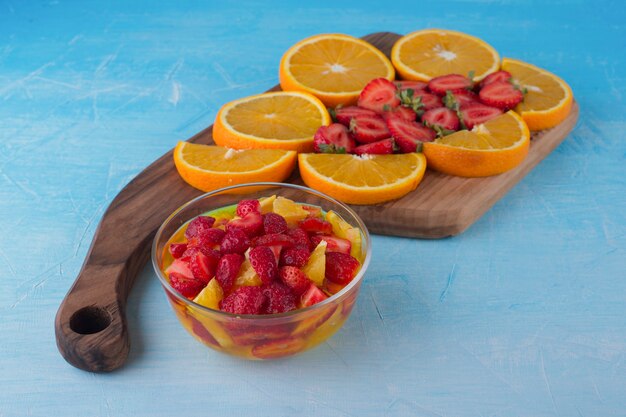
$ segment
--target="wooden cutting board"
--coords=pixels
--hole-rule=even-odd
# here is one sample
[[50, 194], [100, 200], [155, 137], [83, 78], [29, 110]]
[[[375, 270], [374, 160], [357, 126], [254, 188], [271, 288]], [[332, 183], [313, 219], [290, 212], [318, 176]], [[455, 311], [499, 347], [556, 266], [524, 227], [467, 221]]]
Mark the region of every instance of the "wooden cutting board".
[[[176, 172], [171, 151], [154, 162], [125, 187], [112, 202], [105, 213], [95, 234], [83, 267], [60, 307], [55, 322], [57, 345], [61, 354], [71, 364], [79, 368], [96, 372], [111, 371], [124, 363], [129, 351], [129, 340], [125, 314], [126, 299], [137, 275], [148, 259], [152, 239], [157, 229], [170, 213], [186, 202], [202, 193], [183, 182]], [[528, 157], [516, 169], [494, 177], [470, 179], [450, 176], [428, 171], [416, 190], [399, 200], [372, 206], [352, 206], [373, 233], [420, 238], [440, 238], [461, 233], [473, 223], [547, 155], [561, 143], [574, 126], [578, 117], [578, 107], [575, 102], [571, 112], [565, 121], [553, 129], [533, 134]], [[388, 55], [392, 46], [401, 35], [383, 32], [363, 37]], [[191, 138], [190, 142], [206, 144], [213, 143], [211, 126]], [[302, 183], [296, 171], [288, 181]], [[120, 236], [125, 238], [120, 245]]]

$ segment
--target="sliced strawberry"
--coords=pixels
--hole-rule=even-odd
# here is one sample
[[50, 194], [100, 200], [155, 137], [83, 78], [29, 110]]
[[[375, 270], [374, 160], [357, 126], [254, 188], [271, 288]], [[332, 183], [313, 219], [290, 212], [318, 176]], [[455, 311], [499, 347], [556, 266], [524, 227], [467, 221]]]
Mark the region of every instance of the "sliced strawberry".
[[263, 285], [262, 288], [263, 292], [266, 297], [266, 303], [264, 304], [263, 311], [264, 314], [275, 314], [287, 312], [296, 309], [296, 298], [289, 287], [280, 282], [276, 281], [267, 285]]
[[390, 136], [390, 134], [386, 124], [382, 117], [378, 115], [372, 116], [357, 116], [352, 118], [349, 129], [358, 143], [371, 143]]
[[332, 231], [332, 225], [327, 221], [317, 218], [310, 218], [300, 221], [299, 225], [303, 230], [309, 233], [313, 233], [330, 234]]
[[306, 274], [297, 267], [293, 266], [282, 266], [279, 271], [279, 276], [282, 281], [286, 286], [290, 288], [293, 293], [298, 296], [304, 293], [308, 288], [311, 283], [310, 279], [306, 275]]
[[271, 212], [263, 215], [263, 228], [265, 234], [284, 233], [288, 228], [287, 222], [284, 217], [278, 214]]
[[344, 285], [350, 282], [355, 275], [361, 265], [358, 260], [346, 253], [331, 252], [326, 254], [326, 264], [325, 277], [329, 280], [336, 283]]
[[280, 260], [279, 265], [284, 266], [290, 266], [303, 267], [308, 261], [310, 257], [310, 253], [308, 247], [307, 249], [300, 247], [293, 247], [291, 248], [287, 248], [282, 251], [280, 255]]
[[191, 221], [185, 231], [185, 237], [188, 239], [192, 238], [198, 235], [207, 230], [211, 229], [216, 220], [212, 217], [208, 216], [198, 216]]
[[234, 314], [261, 314], [266, 298], [261, 288], [257, 286], [243, 286], [238, 288], [220, 302], [220, 310]]
[[358, 146], [354, 149], [354, 153], [358, 155], [367, 154], [392, 154], [394, 149], [395, 141], [391, 138], [386, 139], [371, 143]]
[[263, 216], [258, 212], [252, 211], [247, 213], [244, 217], [236, 219], [231, 220], [226, 226], [226, 232], [234, 228], [240, 229], [244, 231], [249, 237], [257, 236], [263, 232]]
[[347, 127], [338, 123], [334, 123], [328, 126], [323, 126], [319, 127], [314, 136], [314, 151], [318, 153], [351, 153], [353, 148], [355, 147], [355, 141], [349, 134]]
[[380, 113], [398, 106], [400, 105], [400, 100], [397, 96], [398, 90], [394, 83], [384, 78], [378, 78], [369, 82], [363, 89], [360, 94], [358, 101], [358, 106], [367, 109]]
[[228, 293], [232, 289], [235, 279], [238, 274], [244, 259], [244, 258], [241, 254], [226, 254], [221, 257], [216, 267], [215, 277], [225, 293]]
[[261, 280], [264, 284], [268, 284], [276, 278], [277, 274], [277, 264], [275, 256], [272, 250], [266, 246], [256, 246], [249, 253], [249, 259], [252, 266], [255, 271], [259, 276]]
[[353, 118], [359, 116], [375, 116], [378, 114], [374, 111], [356, 106], [349, 106], [347, 107], [337, 107], [334, 111], [335, 115], [335, 119], [340, 123], [349, 128], [352, 117]]
[[451, 132], [459, 129], [459, 120], [455, 111], [452, 110], [445, 107], [441, 107], [426, 111], [422, 116], [422, 122], [428, 126], [432, 127], [438, 132], [446, 133], [445, 131]]
[[479, 86], [481, 89], [486, 86], [494, 82], [502, 82], [509, 81], [512, 77], [512, 76], [509, 72], [502, 70], [490, 74], [481, 81]]
[[300, 304], [302, 308], [310, 306], [318, 303], [328, 298], [328, 296], [313, 283], [311, 282], [308, 288], [302, 295], [300, 300]]
[[194, 278], [200, 281], [206, 285], [215, 274], [216, 269], [219, 258], [219, 255], [208, 256], [203, 252], [198, 250], [189, 260], [189, 269], [192, 271]]
[[275, 233], [273, 234], [267, 234], [256, 238], [252, 240], [251, 246], [255, 247], [260, 246], [272, 246], [291, 247], [295, 245], [295, 240], [291, 237], [284, 234]]
[[277, 245], [273, 245], [275, 246], [269, 246], [269, 247], [274, 255], [276, 263], [276, 265], [278, 265], [280, 261], [281, 254], [282, 252], [283, 246]]
[[494, 107], [490, 107], [482, 104], [476, 104], [476, 105], [468, 107], [462, 110], [461, 111], [462, 121], [464, 125], [467, 129], [471, 130], [475, 125], [484, 123], [502, 114], [502, 110]]
[[310, 241], [308, 235], [303, 229], [299, 227], [294, 228], [289, 230], [285, 233], [294, 240], [294, 247], [303, 248], [309, 251]]
[[196, 297], [199, 292], [203, 289], [206, 284], [199, 280], [193, 278], [189, 279], [181, 274], [175, 272], [171, 272], [169, 276], [170, 283], [172, 287], [182, 295], [187, 298], [192, 299]]
[[194, 317], [189, 315], [189, 318], [192, 324], [192, 330], [194, 334], [204, 341], [204, 342], [216, 347], [220, 347], [220, 344], [218, 342], [204, 326]]
[[399, 91], [411, 89], [415, 92], [421, 91], [425, 91], [428, 86], [428, 84], [424, 82], [418, 81], [412, 81], [405, 80], [401, 81], [396, 81], [394, 82], [396, 85]]
[[470, 91], [458, 91], [454, 93], [448, 91], [443, 99], [444, 106], [448, 108], [454, 110], [462, 109], [479, 103], [478, 96], [474, 93]]
[[511, 83], [507, 81], [496, 81], [487, 85], [480, 90], [479, 95], [480, 101], [489, 106], [495, 107], [506, 111], [513, 108], [518, 104], [523, 101], [524, 96], [521, 90]]
[[326, 253], [333, 252], [339, 252], [349, 254], [351, 250], [351, 243], [349, 240], [340, 238], [335, 236], [315, 235], [311, 237], [311, 242], [313, 247], [316, 247], [322, 240], [326, 241], [327, 245], [326, 249]]
[[403, 106], [399, 106], [387, 112], [382, 115], [385, 120], [389, 117], [398, 117], [405, 120], [410, 121], [415, 121], [417, 117], [416, 112], [412, 110], [412, 108], [407, 107]]
[[236, 213], [238, 217], [243, 217], [250, 212], [260, 213], [260, 202], [255, 199], [250, 199], [248, 200], [241, 200], [238, 204], [236, 209]]
[[200, 235], [195, 236], [188, 240], [188, 246], [213, 248], [213, 246], [221, 244], [226, 232], [218, 227], [203, 231]]
[[441, 98], [439, 96], [425, 92], [418, 92], [415, 97], [419, 97], [421, 102], [423, 111], [427, 111], [434, 108], [442, 107], [443, 105]]
[[238, 228], [230, 228], [226, 233], [220, 245], [220, 251], [222, 254], [231, 253], [236, 253], [243, 254], [247, 250], [250, 245], [250, 240], [247, 234], [242, 230]]
[[416, 152], [418, 145], [422, 142], [428, 142], [434, 140], [436, 136], [435, 131], [415, 122], [408, 121], [395, 117], [389, 117], [387, 120], [388, 127], [400, 150], [403, 153]]
[[191, 271], [187, 262], [181, 259], [175, 259], [165, 271], [166, 275], [171, 275], [169, 274], [175, 273], [182, 277], [183, 279], [192, 280], [194, 279], [193, 272]]
[[316, 206], [302, 205], [301, 207], [305, 210], [309, 212], [308, 217], [309, 218], [318, 218], [322, 216], [322, 211], [320, 207]]
[[[443, 105], [440, 97], [434, 95], [422, 90], [416, 91], [409, 89], [407, 90], [402, 90], [399, 95], [402, 106], [411, 109], [418, 117], [425, 111], [442, 106]], [[404, 119], [409, 119], [408, 117], [404, 117]], [[414, 118], [410, 120], [415, 120]]]
[[186, 250], [187, 248], [187, 244], [183, 243], [171, 243], [168, 249], [173, 258], [177, 259], [181, 257]]
[[473, 82], [468, 78], [459, 74], [448, 74], [431, 79], [428, 84], [429, 90], [436, 95], [443, 96], [449, 91], [453, 92], [471, 89]]
[[[290, 337], [282, 339], [265, 342], [253, 347], [252, 353], [255, 357], [263, 359], [272, 359], [284, 357], [298, 353], [306, 347], [306, 341], [300, 338], [295, 338]], [[263, 339], [267, 341], [267, 337]]]

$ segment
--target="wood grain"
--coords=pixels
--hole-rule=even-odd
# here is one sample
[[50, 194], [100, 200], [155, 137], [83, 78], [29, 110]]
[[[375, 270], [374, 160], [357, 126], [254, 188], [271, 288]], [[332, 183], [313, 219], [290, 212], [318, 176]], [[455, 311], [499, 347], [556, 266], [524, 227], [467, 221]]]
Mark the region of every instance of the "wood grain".
[[[59, 308], [55, 322], [57, 346], [63, 357], [72, 365], [88, 371], [103, 372], [114, 370], [124, 364], [130, 348], [125, 310], [127, 297], [137, 275], [149, 257], [150, 243], [156, 230], [169, 214], [185, 202], [202, 193], [183, 182], [177, 174], [170, 150], [142, 172], [117, 195], [103, 216], [80, 273]], [[502, 175], [480, 179], [469, 179], [447, 176], [429, 171], [420, 185], [415, 191], [397, 201], [373, 206], [354, 206], [373, 233], [424, 238], [439, 238], [460, 233], [473, 223], [563, 140], [575, 125], [578, 115], [578, 107], [575, 103], [570, 115], [562, 124], [551, 130], [534, 134], [528, 157], [519, 167]], [[376, 33], [363, 37], [387, 54], [399, 35], [390, 33]], [[209, 144], [213, 143], [211, 126], [190, 138], [189, 142]], [[295, 172], [289, 181], [302, 182]], [[167, 199], [162, 193], [168, 189]]]

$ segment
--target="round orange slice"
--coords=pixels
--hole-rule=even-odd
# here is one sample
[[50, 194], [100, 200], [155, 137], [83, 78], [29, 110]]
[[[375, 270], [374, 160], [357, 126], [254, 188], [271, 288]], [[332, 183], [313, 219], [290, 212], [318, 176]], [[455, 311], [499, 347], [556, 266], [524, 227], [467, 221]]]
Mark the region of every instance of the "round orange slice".
[[562, 122], [570, 112], [573, 101], [573, 94], [571, 88], [562, 79], [547, 71], [535, 66], [521, 61], [508, 58], [504, 58], [502, 62], [502, 69], [509, 72], [512, 76], [514, 82], [525, 90], [524, 101], [517, 105], [515, 109], [526, 122], [530, 130], [539, 130], [551, 128]]
[[173, 152], [175, 166], [183, 180], [192, 186], [206, 192], [232, 185], [255, 182], [282, 182], [290, 175], [295, 166], [297, 152], [275, 149], [262, 149], [236, 150], [223, 147], [179, 142]]
[[213, 128], [213, 138], [217, 145], [238, 149], [264, 148], [303, 151], [313, 151], [313, 138], [317, 130], [321, 126], [330, 124], [331, 119], [325, 106], [319, 99], [307, 93], [295, 92], [273, 92], [243, 98], [225, 104], [218, 113]]
[[344, 154], [299, 154], [298, 158], [300, 173], [306, 185], [349, 204], [374, 204], [400, 198], [416, 188], [421, 181], [426, 167], [426, 161], [423, 155], [418, 153], [408, 153], [393, 155], [365, 155], [361, 156]]
[[394, 45], [391, 52], [391, 60], [397, 71], [403, 79], [410, 80], [427, 81], [435, 77], [450, 74], [468, 75], [473, 70], [473, 81], [479, 81], [489, 74], [498, 70], [500, 65], [500, 57], [494, 48], [479, 38], [460, 32], [438, 29], [427, 29], [411, 33], [400, 38]]
[[423, 151], [428, 163], [428, 167], [446, 174], [467, 177], [481, 177], [499, 174], [514, 168], [521, 163], [528, 153], [530, 138], [529, 130], [523, 119], [512, 110], [483, 124], [475, 126], [471, 131], [463, 130], [423, 144]]
[[297, 43], [287, 50], [281, 60], [279, 70], [280, 85], [284, 91], [304, 91], [312, 94], [319, 98], [326, 106], [334, 107], [340, 104], [347, 105], [356, 103], [360, 93], [367, 83], [373, 79], [382, 77], [390, 80], [394, 80], [395, 72], [393, 66], [389, 60], [382, 52], [366, 41], [351, 36], [340, 34], [322, 34], [307, 38]]

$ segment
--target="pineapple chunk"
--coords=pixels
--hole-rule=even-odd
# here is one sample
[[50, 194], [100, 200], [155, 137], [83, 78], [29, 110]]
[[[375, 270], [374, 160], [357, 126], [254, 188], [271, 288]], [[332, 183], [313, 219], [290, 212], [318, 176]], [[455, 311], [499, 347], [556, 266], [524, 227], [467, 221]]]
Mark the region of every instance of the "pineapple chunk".
[[351, 256], [361, 261], [361, 233], [359, 229], [352, 226], [344, 220], [336, 213], [330, 210], [326, 215], [326, 219], [332, 226], [333, 234], [341, 238], [349, 240], [351, 243]]
[[194, 298], [194, 302], [210, 309], [219, 310], [219, 303], [223, 298], [224, 294], [222, 289], [220, 285], [214, 277], [201, 292]]
[[279, 196], [274, 200], [273, 205], [273, 209], [274, 213], [278, 214], [284, 217], [288, 224], [293, 225], [304, 219], [309, 215], [308, 211], [302, 208], [302, 206], [289, 199]]
[[307, 263], [302, 267], [302, 271], [319, 287], [322, 287], [325, 277], [326, 252], [327, 242], [322, 240], [313, 251]]

